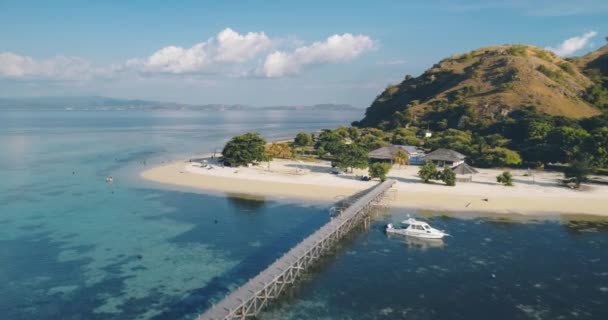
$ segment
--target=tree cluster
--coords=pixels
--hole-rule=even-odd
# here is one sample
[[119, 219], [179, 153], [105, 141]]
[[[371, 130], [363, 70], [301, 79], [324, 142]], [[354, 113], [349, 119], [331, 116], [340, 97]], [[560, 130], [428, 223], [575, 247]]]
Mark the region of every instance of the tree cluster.
[[[488, 123], [480, 122], [474, 125], [435, 131], [432, 138], [422, 140], [423, 146], [428, 149], [449, 148], [467, 155], [471, 164], [478, 167], [512, 167], [516, 166], [539, 167], [549, 163], [570, 163], [577, 159], [588, 159], [592, 167], [608, 167], [608, 114], [602, 115], [587, 119], [577, 120], [539, 113], [534, 107], [526, 107], [519, 110], [514, 111], [505, 116], [498, 117], [494, 123]], [[394, 132], [402, 135], [403, 129], [398, 129]]]
[[435, 164], [431, 162], [427, 162], [426, 164], [421, 167], [418, 173], [419, 177], [426, 183], [428, 183], [432, 180], [438, 180], [443, 181], [446, 185], [451, 186], [456, 186], [456, 176], [454, 172], [450, 168], [446, 167], [441, 171], [438, 170]]

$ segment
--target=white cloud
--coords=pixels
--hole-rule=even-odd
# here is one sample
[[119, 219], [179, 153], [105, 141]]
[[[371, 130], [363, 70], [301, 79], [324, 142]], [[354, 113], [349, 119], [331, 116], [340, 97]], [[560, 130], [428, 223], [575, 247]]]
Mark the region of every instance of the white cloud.
[[[142, 71], [174, 73], [188, 73], [198, 71], [203, 69], [211, 63], [211, 59], [206, 51], [207, 43], [199, 43], [190, 48], [186, 49], [181, 47], [171, 46], [165, 47], [157, 51], [142, 62]], [[127, 63], [132, 64], [136, 62], [136, 60], [132, 60]]]
[[22, 78], [34, 78], [64, 80], [82, 80], [88, 78], [98, 71], [93, 68], [89, 62], [84, 59], [78, 57], [60, 56], [44, 60], [37, 60], [31, 57], [19, 55], [11, 52], [2, 52], [0, 55], [0, 77], [13, 78], [17, 79]]
[[375, 45], [373, 40], [367, 36], [361, 35], [354, 36], [348, 33], [341, 35], [335, 35], [328, 37], [324, 42], [316, 42], [309, 46], [302, 46], [297, 48], [292, 52], [276, 51], [268, 55], [259, 73], [267, 77], [279, 77], [297, 74], [306, 66], [351, 61], [365, 52], [374, 49]]
[[551, 51], [560, 56], [565, 56], [570, 55], [577, 51], [586, 47], [591, 39], [597, 35], [597, 32], [591, 31], [579, 36], [573, 37], [566, 40], [562, 42], [559, 46], [555, 48], [551, 47], [547, 47], [546, 49]]
[[270, 49], [272, 43], [270, 39], [263, 33], [250, 32], [245, 35], [241, 35], [235, 32], [232, 29], [228, 28], [217, 34], [217, 40], [218, 46], [216, 56], [216, 61], [229, 62], [236, 62], [241, 63], [249, 60], [256, 56], [259, 53]]
[[244, 35], [238, 33], [229, 28], [227, 28], [217, 34], [217, 36], [206, 41], [196, 44], [190, 48], [184, 48], [176, 46], [167, 46], [155, 52], [147, 58], [141, 59], [132, 59], [127, 62], [127, 67], [136, 67], [139, 71], [150, 72], [179, 74], [186, 73], [200, 73], [211, 72], [223, 65], [243, 63], [253, 59], [258, 53], [271, 49], [272, 41], [262, 32], [250, 32]]
[[[323, 41], [315, 42], [307, 46], [291, 40], [269, 38], [264, 32], [250, 32], [241, 34], [227, 27], [213, 37], [190, 47], [183, 47], [172, 45], [163, 47], [148, 56], [130, 59], [124, 62], [108, 65], [101, 68], [92, 66], [90, 62], [79, 57], [59, 56], [43, 60], [37, 60], [31, 57], [8, 52], [0, 53], [0, 78], [64, 80], [85, 80], [93, 78], [135, 75], [191, 75], [220, 74], [226, 77], [246, 77], [251, 75], [251, 70], [255, 70], [255, 74], [267, 77], [279, 77], [298, 74], [305, 66], [333, 63], [347, 62], [374, 48], [374, 42], [368, 36], [351, 34], [333, 35]], [[276, 48], [284, 49], [272, 52]]]

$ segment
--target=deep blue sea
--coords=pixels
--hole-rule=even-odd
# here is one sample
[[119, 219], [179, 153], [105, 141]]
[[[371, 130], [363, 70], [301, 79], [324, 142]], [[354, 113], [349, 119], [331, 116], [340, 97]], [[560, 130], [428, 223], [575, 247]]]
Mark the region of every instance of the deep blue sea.
[[[141, 180], [138, 175], [145, 167], [220, 149], [231, 135], [256, 130], [269, 139], [286, 137], [298, 132], [334, 127], [361, 118], [362, 113], [344, 112], [317, 113], [285, 111], [232, 112], [74, 111], [0, 110], [0, 319], [191, 319], [233, 288], [253, 276], [328, 219], [328, 208], [322, 205], [243, 199], [230, 195], [209, 195], [165, 189]], [[260, 317], [267, 319], [608, 319], [608, 220], [582, 221], [575, 217], [522, 222], [481, 218], [463, 219], [413, 211], [393, 210], [378, 217], [369, 229], [361, 229], [347, 240], [282, 301]], [[406, 214], [423, 215], [454, 235], [441, 243], [420, 242], [385, 236], [382, 225], [403, 220]], [[106, 176], [114, 176], [113, 184], [105, 183]]]

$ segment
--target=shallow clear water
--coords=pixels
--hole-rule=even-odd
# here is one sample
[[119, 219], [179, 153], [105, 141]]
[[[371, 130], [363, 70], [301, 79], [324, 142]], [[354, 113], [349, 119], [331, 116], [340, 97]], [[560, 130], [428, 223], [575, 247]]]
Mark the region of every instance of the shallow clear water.
[[[2, 319], [166, 319], [187, 318], [207, 307], [210, 301], [226, 293], [229, 287], [247, 280], [327, 219], [325, 208], [273, 202], [243, 200], [226, 196], [211, 196], [158, 189], [138, 178], [138, 172], [148, 166], [194, 154], [206, 153], [222, 146], [231, 135], [249, 131], [258, 131], [268, 138], [286, 137], [302, 130], [313, 130], [345, 124], [361, 116], [353, 113], [316, 113], [282, 111], [206, 113], [195, 112], [90, 111], [0, 111], [0, 284], [0, 314]], [[105, 184], [105, 178], [110, 175], [114, 177], [114, 184]]]
[[[0, 319], [189, 319], [253, 275], [328, 219], [326, 207], [259, 200], [245, 200], [225, 195], [215, 196], [164, 190], [139, 179], [137, 173], [147, 166], [206, 152], [222, 146], [231, 135], [248, 131], [259, 131], [269, 138], [282, 138], [296, 132], [346, 124], [362, 115], [349, 113], [235, 112], [208, 114], [195, 112], [87, 111], [0, 111], [0, 312]], [[608, 319], [608, 228], [604, 222], [574, 225], [556, 221], [527, 224], [436, 217], [432, 223], [448, 230], [453, 236], [440, 246], [388, 237], [381, 231], [384, 224], [403, 220], [405, 212], [395, 211], [377, 219], [369, 230], [357, 233], [286, 299], [262, 316], [271, 319], [488, 319]], [[104, 181], [109, 174], [115, 177], [113, 185]]]

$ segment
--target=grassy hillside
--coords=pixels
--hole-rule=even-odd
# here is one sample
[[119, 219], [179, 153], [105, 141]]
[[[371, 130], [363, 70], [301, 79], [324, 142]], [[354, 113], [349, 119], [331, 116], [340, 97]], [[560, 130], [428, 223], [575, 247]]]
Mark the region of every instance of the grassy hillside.
[[589, 53], [581, 57], [571, 59], [574, 64], [588, 76], [591, 78], [594, 78], [599, 76], [604, 77], [608, 77], [608, 45], [605, 45], [597, 50]]
[[388, 129], [402, 127], [409, 123], [431, 126], [438, 130], [465, 127], [467, 122], [484, 123], [491, 123], [515, 110], [528, 106], [535, 106], [540, 113], [577, 119], [590, 117], [601, 113], [598, 107], [593, 105], [586, 100], [587, 89], [593, 85], [592, 80], [582, 72], [581, 64], [590, 67], [595, 65], [598, 57], [592, 56], [583, 61], [568, 61], [556, 56], [550, 52], [536, 47], [523, 45], [504, 45], [483, 48], [442, 60], [417, 77], [406, 76], [405, 80], [399, 84], [389, 86], [379, 95], [368, 109], [363, 120], [353, 124], [362, 127], [377, 127]]

